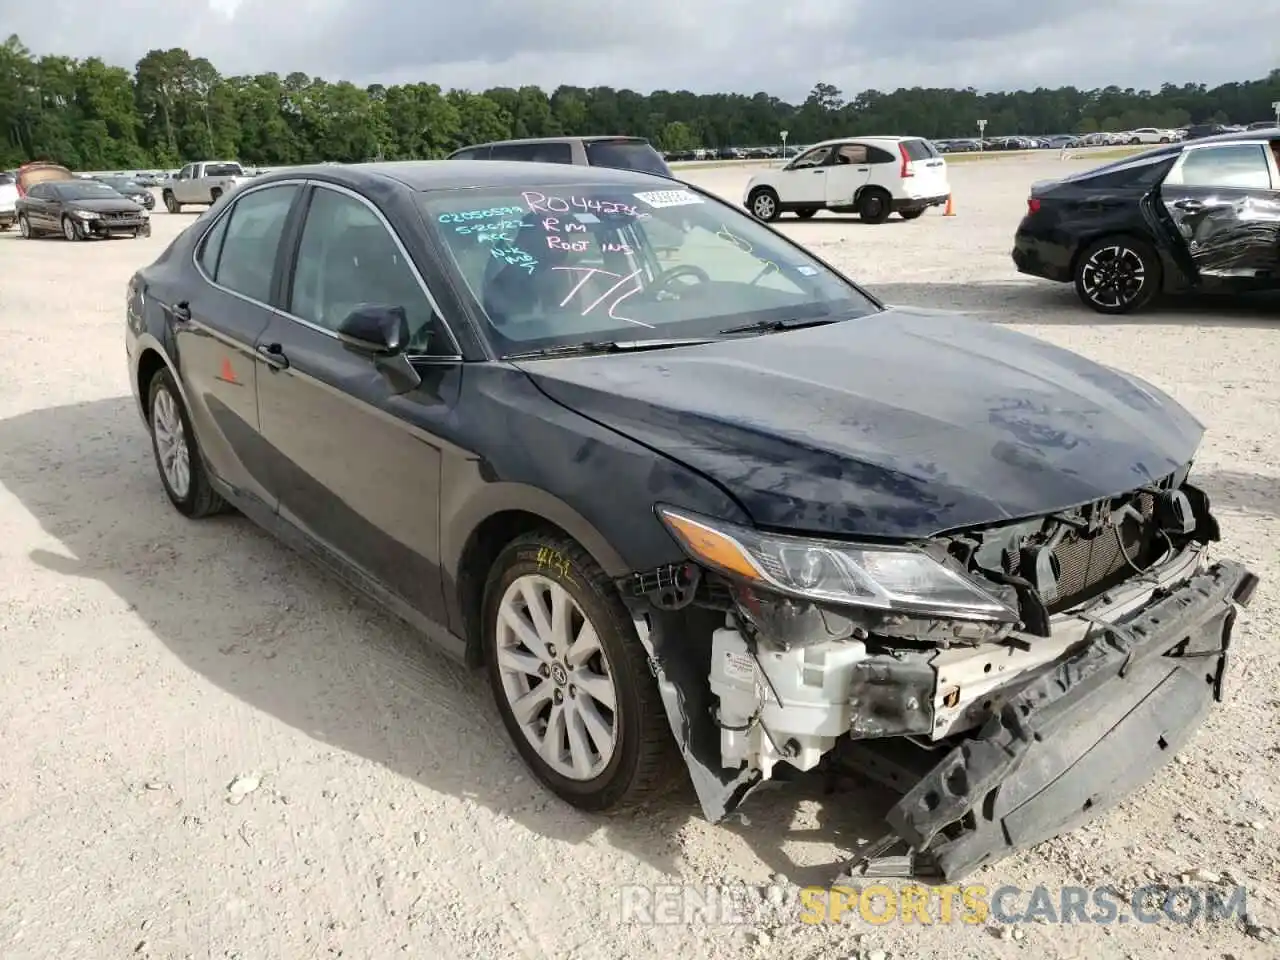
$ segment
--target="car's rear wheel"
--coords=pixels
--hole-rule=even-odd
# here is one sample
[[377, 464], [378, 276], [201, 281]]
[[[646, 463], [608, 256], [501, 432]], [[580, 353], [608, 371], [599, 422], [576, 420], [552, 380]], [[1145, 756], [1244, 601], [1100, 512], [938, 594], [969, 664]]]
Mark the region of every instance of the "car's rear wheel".
[[181, 204], [177, 202], [175, 196], [171, 191], [165, 190], [162, 194], [162, 199], [165, 205], [167, 212], [171, 214], [178, 214], [181, 210]]
[[210, 201], [211, 205], [217, 203], [222, 194], [222, 190], [218, 188], [213, 188], [210, 192], [211, 201]]
[[806, 209], [801, 209], [796, 211], [796, 215], [799, 219], [806, 220], [813, 218], [818, 211], [813, 208], [808, 208]]
[[72, 218], [65, 215], [62, 219], [62, 232], [65, 239], [69, 241], [75, 241], [84, 239], [84, 234], [81, 227], [76, 224]]
[[670, 730], [646, 654], [611, 581], [589, 554], [569, 538], [534, 532], [516, 539], [503, 550], [493, 565], [485, 587], [482, 614], [484, 652], [491, 686], [504, 724], [522, 758], [538, 780], [567, 803], [584, 810], [601, 811], [632, 805], [655, 795], [672, 782], [671, 772], [679, 767]]
[[899, 211], [899, 215], [905, 220], [913, 220], [922, 216], [925, 211], [924, 208], [917, 208], [915, 209], [908, 209]]
[[148, 393], [148, 415], [154, 456], [166, 494], [175, 507], [185, 516], [195, 519], [222, 512], [227, 504], [212, 487], [204, 466], [188, 415], [175, 382], [168, 368], [163, 368], [153, 376]]
[[751, 194], [748, 204], [748, 209], [757, 219], [768, 222], [776, 221], [780, 215], [780, 203], [778, 195], [775, 191], [769, 188], [759, 188]]
[[1115, 315], [1136, 311], [1149, 304], [1160, 290], [1162, 275], [1158, 254], [1149, 243], [1130, 236], [1113, 236], [1098, 239], [1083, 250], [1077, 258], [1075, 270], [1075, 286], [1079, 297], [1085, 305], [1102, 314]]
[[19, 231], [21, 236], [26, 239], [32, 238], [32, 231], [29, 220], [25, 214], [21, 214], [18, 218]]
[[858, 200], [857, 207], [860, 219], [865, 222], [878, 224], [887, 220], [891, 211], [891, 198], [886, 191], [878, 189], [868, 189], [862, 193]]

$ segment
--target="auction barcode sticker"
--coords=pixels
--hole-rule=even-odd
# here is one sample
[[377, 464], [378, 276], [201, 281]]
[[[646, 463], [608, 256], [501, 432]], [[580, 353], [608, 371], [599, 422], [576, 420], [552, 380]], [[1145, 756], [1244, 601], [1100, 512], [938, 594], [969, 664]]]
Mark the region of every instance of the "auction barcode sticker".
[[654, 208], [661, 208], [704, 203], [703, 199], [688, 190], [669, 190], [667, 191], [652, 191], [633, 194], [637, 199]]

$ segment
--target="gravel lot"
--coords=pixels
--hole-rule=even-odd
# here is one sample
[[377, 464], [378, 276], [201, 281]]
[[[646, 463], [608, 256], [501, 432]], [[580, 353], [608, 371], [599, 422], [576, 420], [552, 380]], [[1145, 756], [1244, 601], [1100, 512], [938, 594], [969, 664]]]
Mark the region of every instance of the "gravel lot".
[[[379, 613], [238, 517], [190, 524], [166, 504], [128, 388], [122, 340], [124, 283], [192, 218], [155, 213], [153, 238], [76, 244], [0, 237], [0, 510], [0, 957], [102, 960], [122, 956], [256, 958], [774, 956], [800, 960], [851, 957], [1275, 957], [1280, 947], [1264, 928], [1280, 925], [1280, 676], [1274, 646], [1280, 591], [1280, 334], [1276, 301], [1183, 303], [1159, 308], [1139, 321], [1106, 321], [1082, 309], [1069, 288], [1019, 279], [1007, 254], [1029, 184], [1081, 165], [1052, 154], [953, 165], [956, 214], [874, 226], [828, 216], [782, 226], [889, 301], [977, 311], [1147, 378], [1187, 404], [1210, 428], [1197, 473], [1218, 503], [1227, 552], [1251, 564], [1264, 583], [1238, 637], [1227, 701], [1184, 754], [1141, 793], [1089, 828], [983, 871], [972, 879], [989, 887], [1113, 883], [1123, 890], [1204, 870], [1247, 885], [1252, 924], [1023, 926], [1016, 937], [991, 925], [800, 924], [797, 904], [744, 925], [620, 923], [620, 890], [624, 884], [765, 884], [779, 871], [796, 884], [827, 883], [836, 850], [875, 836], [883, 797], [856, 791], [831, 799], [813, 782], [753, 797], [742, 821], [715, 828], [700, 820], [691, 791], [637, 817], [592, 819], [557, 803], [531, 782], [506, 740], [483, 681], [423, 647], [408, 628]], [[718, 167], [689, 175], [738, 203], [747, 174]]]

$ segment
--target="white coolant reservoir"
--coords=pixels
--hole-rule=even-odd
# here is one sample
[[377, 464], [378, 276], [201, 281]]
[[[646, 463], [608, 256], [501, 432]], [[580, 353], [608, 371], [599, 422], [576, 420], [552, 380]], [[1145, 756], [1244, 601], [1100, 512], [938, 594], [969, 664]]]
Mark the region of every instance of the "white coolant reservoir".
[[740, 768], [744, 762], [760, 768], [768, 779], [774, 764], [783, 758], [801, 770], [811, 770], [850, 726], [850, 685], [853, 665], [867, 657], [866, 647], [859, 641], [851, 640], [794, 648], [787, 651], [760, 650], [758, 659], [752, 655], [741, 633], [727, 626], [714, 632], [709, 686], [719, 699], [722, 763], [727, 768]]

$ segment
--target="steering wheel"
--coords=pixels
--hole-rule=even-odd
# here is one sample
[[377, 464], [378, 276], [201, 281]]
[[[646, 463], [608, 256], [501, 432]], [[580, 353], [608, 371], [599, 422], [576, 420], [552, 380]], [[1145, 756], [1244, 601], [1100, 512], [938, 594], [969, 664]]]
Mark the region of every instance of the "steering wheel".
[[687, 264], [676, 266], [663, 272], [651, 288], [651, 292], [655, 295], [665, 291], [673, 281], [686, 277], [691, 277], [702, 283], [711, 283], [711, 278], [704, 270], [696, 266]]

